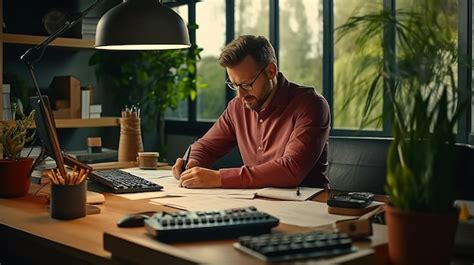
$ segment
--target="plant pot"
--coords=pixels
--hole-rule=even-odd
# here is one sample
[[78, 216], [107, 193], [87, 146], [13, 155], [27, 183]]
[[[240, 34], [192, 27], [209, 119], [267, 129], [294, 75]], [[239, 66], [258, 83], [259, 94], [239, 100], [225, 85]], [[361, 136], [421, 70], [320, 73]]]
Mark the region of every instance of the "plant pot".
[[28, 192], [30, 185], [31, 180], [30, 177], [31, 169], [33, 161], [33, 158], [24, 158], [26, 159], [14, 160], [0, 160], [0, 197], [7, 198], [19, 197], [24, 196]]
[[431, 213], [411, 212], [403, 211], [387, 204], [385, 207], [385, 215], [388, 233], [388, 246], [391, 263], [395, 265], [426, 264], [434, 265], [439, 264], [449, 264], [454, 242], [454, 238], [458, 222], [458, 212], [455, 210], [445, 213]]

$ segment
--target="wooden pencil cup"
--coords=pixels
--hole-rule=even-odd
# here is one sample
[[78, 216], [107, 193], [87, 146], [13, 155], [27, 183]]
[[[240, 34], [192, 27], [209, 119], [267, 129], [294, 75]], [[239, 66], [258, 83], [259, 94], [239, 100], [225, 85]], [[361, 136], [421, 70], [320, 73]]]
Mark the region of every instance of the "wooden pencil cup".
[[132, 117], [126, 118], [120, 118], [120, 136], [118, 152], [118, 162], [132, 161], [136, 161], [138, 153], [143, 151], [143, 144], [142, 140], [140, 122], [140, 118]]
[[50, 210], [50, 216], [55, 219], [67, 220], [72, 219], [80, 218], [86, 216], [86, 194], [87, 188], [86, 181], [82, 181], [81, 183], [74, 185], [64, 185], [51, 183], [51, 187]]

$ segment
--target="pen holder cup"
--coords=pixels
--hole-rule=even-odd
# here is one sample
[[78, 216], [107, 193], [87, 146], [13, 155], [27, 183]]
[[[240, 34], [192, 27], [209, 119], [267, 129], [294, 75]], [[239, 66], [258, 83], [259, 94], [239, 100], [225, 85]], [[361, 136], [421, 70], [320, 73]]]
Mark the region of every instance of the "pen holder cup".
[[80, 184], [72, 185], [59, 185], [52, 183], [51, 187], [50, 210], [50, 216], [55, 219], [59, 219], [64, 220], [80, 218], [86, 216], [86, 194], [87, 188], [86, 181], [82, 181]]
[[118, 153], [118, 162], [132, 161], [136, 161], [138, 153], [143, 151], [143, 145], [141, 133], [140, 120], [139, 118], [129, 117], [131, 118], [120, 118], [120, 135]]
[[142, 169], [156, 169], [158, 165], [159, 155], [159, 153], [157, 152], [138, 152], [137, 160], [139, 168]]

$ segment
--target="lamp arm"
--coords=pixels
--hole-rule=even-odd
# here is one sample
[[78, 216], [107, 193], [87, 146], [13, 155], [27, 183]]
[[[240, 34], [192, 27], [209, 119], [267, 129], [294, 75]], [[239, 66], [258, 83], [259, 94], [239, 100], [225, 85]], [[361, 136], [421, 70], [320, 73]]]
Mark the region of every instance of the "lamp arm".
[[88, 14], [90, 10], [94, 8], [104, 1], [96, 0], [93, 4], [77, 15], [68, 20], [55, 32], [48, 37], [42, 42], [35, 46], [29, 49], [23, 54], [20, 56], [20, 60], [29, 66], [41, 60], [42, 57], [46, 48], [49, 44], [75, 25], [80, 21]]
[[[45, 113], [43, 113], [46, 128], [51, 136], [51, 146], [53, 154], [54, 158], [56, 161], [57, 167], [63, 177], [66, 177], [66, 171], [64, 167], [65, 160], [60, 148], [59, 141], [53, 124], [52, 115], [49, 110], [50, 110], [43, 99], [34, 71], [34, 63], [40, 61], [46, 48], [49, 44], [60, 36], [66, 31], [78, 23], [89, 11], [97, 6], [101, 3], [101, 0], [96, 0], [93, 4], [73, 18], [68, 20], [55, 32], [48, 37], [42, 42], [35, 46], [27, 50], [24, 54], [20, 56], [20, 61], [25, 63], [30, 73], [38, 97], [41, 105]], [[67, 159], [69, 163], [71, 159]]]

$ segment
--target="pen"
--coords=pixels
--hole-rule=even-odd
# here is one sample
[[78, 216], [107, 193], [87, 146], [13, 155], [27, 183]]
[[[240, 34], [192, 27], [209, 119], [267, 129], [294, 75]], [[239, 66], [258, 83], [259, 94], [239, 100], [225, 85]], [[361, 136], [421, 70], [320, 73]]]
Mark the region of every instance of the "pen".
[[188, 163], [191, 151], [191, 145], [190, 145], [187, 150], [186, 155], [186, 159], [185, 159], [181, 169], [181, 172], [184, 172], [186, 169], [187, 163]]
[[299, 196], [300, 196], [300, 188], [301, 187], [297, 186], [296, 191], [296, 195]]

